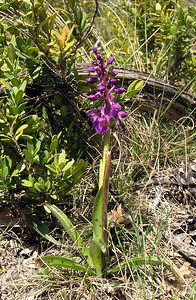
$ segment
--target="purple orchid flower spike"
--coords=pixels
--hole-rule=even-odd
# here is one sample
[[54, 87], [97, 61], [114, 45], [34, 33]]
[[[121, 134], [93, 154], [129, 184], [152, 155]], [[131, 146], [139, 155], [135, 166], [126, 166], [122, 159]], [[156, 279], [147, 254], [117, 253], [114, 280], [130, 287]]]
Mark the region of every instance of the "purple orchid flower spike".
[[122, 111], [122, 108], [120, 104], [116, 102], [118, 95], [124, 93], [126, 90], [122, 87], [117, 87], [117, 79], [114, 77], [119, 73], [110, 69], [115, 60], [114, 56], [109, 57], [105, 63], [103, 56], [101, 52], [97, 47], [93, 47], [92, 50], [96, 56], [96, 60], [92, 61], [92, 66], [87, 68], [88, 73], [96, 73], [92, 75], [94, 76], [86, 79], [87, 83], [93, 84], [97, 83], [98, 84], [96, 88], [95, 93], [92, 93], [87, 97], [94, 102], [101, 100], [102, 105], [95, 109], [96, 108], [89, 109], [88, 112], [90, 118], [97, 133], [103, 135], [109, 130], [110, 126], [112, 120], [118, 120], [121, 127], [123, 122], [122, 120], [127, 116], [126, 112]]

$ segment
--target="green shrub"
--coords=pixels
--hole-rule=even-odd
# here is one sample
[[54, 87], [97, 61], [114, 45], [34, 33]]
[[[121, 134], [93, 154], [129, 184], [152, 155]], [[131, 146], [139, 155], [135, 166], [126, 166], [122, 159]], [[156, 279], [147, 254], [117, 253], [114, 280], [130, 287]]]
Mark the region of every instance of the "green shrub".
[[[1, 89], [0, 112], [0, 197], [2, 202], [20, 207], [36, 210], [36, 206], [42, 204], [46, 201], [52, 202], [65, 201], [65, 195], [75, 183], [79, 182], [86, 167], [86, 161], [79, 159], [78, 148], [82, 145], [77, 145], [77, 138], [81, 140], [82, 126], [80, 125], [81, 119], [80, 113], [74, 106], [75, 93], [72, 87], [73, 72], [76, 52], [77, 36], [81, 36], [87, 25], [85, 17], [80, 9], [74, 5], [72, 9], [76, 12], [75, 19], [79, 18], [82, 23], [75, 27], [73, 18], [70, 18], [70, 14], [66, 15], [67, 19], [63, 28], [58, 28], [55, 22], [56, 12], [51, 13], [43, 1], [32, 2], [28, 1], [16, 1], [10, 2], [5, 1], [1, 6], [1, 13], [2, 19], [0, 30], [1, 55], [0, 60], [1, 69], [0, 74]], [[11, 19], [7, 14], [11, 12]], [[51, 70], [54, 65], [55, 69]], [[72, 154], [70, 159], [70, 151]]]

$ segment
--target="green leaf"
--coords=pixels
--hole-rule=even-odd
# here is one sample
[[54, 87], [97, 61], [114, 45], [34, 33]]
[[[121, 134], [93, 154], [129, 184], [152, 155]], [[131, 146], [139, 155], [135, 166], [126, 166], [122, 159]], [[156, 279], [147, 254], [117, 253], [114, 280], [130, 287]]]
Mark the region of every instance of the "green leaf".
[[26, 167], [24, 162], [22, 160], [17, 164], [16, 169], [20, 172], [22, 172], [25, 168]]
[[100, 247], [95, 240], [91, 240], [90, 242], [90, 246], [89, 251], [90, 257], [91, 259], [97, 275], [100, 276], [102, 275], [102, 254], [103, 254], [101, 249]]
[[23, 152], [25, 156], [26, 159], [31, 162], [33, 159], [33, 154], [32, 156], [31, 152], [27, 151], [29, 150], [24, 149]]
[[52, 172], [53, 173], [58, 174], [57, 170], [51, 165], [46, 165], [46, 168]]
[[41, 258], [47, 266], [53, 267], [61, 269], [63, 268], [75, 270], [90, 274], [94, 274], [95, 273], [91, 270], [90, 270], [84, 266], [79, 263], [76, 262], [70, 259], [66, 258], [62, 256], [45, 256]]
[[5, 181], [9, 173], [8, 167], [6, 165], [2, 170], [2, 177]]
[[82, 252], [84, 256], [88, 256], [88, 252], [86, 247], [84, 247], [84, 243], [82, 238], [81, 237], [81, 236], [75, 228], [71, 221], [70, 220], [57, 206], [49, 204], [50, 203], [45, 203], [46, 208], [50, 210], [53, 215], [55, 216], [66, 231], [70, 237], [76, 244], [76, 245]]
[[135, 80], [128, 86], [126, 94], [129, 97], [133, 97], [142, 89], [144, 85], [144, 81], [142, 80]]
[[0, 78], [0, 83], [1, 83], [9, 90], [10, 90], [12, 89], [12, 85], [11, 87], [10, 83], [7, 82], [6, 79]]
[[35, 155], [40, 151], [41, 145], [41, 141], [39, 140], [36, 142], [34, 154]]
[[33, 187], [33, 185], [31, 181], [23, 179], [22, 181], [21, 181], [23, 186], [28, 187]]
[[32, 228], [42, 236], [52, 243], [58, 246], [62, 246], [62, 243], [53, 238], [49, 233], [49, 229], [46, 223], [47, 222], [42, 221], [41, 222], [37, 216], [30, 216], [30, 218], [29, 220], [32, 227]]
[[161, 12], [162, 7], [161, 7], [160, 3], [156, 3], [156, 4], [155, 8], [157, 12]]
[[76, 2], [76, 0], [69, 0], [67, 1], [72, 10], [74, 10]]
[[34, 188], [39, 192], [43, 192], [45, 189], [45, 185], [41, 183], [37, 182], [34, 184]]
[[11, 177], [17, 177], [19, 173], [19, 171], [17, 169], [13, 171], [11, 175]]
[[13, 65], [16, 58], [15, 49], [12, 43], [10, 43], [8, 47], [8, 53], [7, 53], [10, 63]]
[[27, 141], [27, 148], [30, 153], [33, 154], [34, 150], [34, 145], [33, 141]]
[[25, 130], [28, 126], [28, 124], [25, 124], [21, 126], [16, 130], [15, 135], [17, 135], [21, 132]]
[[74, 163], [74, 159], [73, 159], [67, 163], [62, 170], [62, 172], [65, 172], [72, 167]]
[[24, 95], [24, 92], [21, 90], [19, 90], [16, 95], [15, 98], [15, 102], [17, 106], [21, 103]]
[[103, 160], [103, 159], [100, 160], [99, 171], [99, 188], [101, 188], [103, 184], [103, 180], [104, 176], [105, 166]]
[[108, 270], [106, 270], [107, 274], [112, 274], [117, 272], [123, 269], [128, 267], [132, 268], [132, 267], [149, 265], [153, 266], [154, 265], [163, 265], [169, 269], [173, 274], [177, 281], [182, 283], [184, 280], [182, 276], [175, 266], [167, 260], [160, 257], [154, 256], [145, 256], [143, 257], [136, 257], [123, 262], [119, 263]]
[[103, 238], [102, 233], [103, 235], [102, 222], [102, 187], [98, 192], [95, 198], [94, 203], [92, 216], [93, 220], [93, 238], [97, 243], [104, 253], [106, 251], [105, 246], [103, 242]]
[[24, 92], [26, 88], [27, 83], [27, 79], [25, 79], [20, 86], [20, 90], [22, 90]]
[[66, 116], [68, 112], [68, 107], [66, 105], [62, 105], [60, 109], [60, 112], [63, 117], [67, 117]]
[[53, 139], [52, 143], [50, 145], [50, 150], [52, 153], [57, 149], [58, 145], [58, 139], [56, 138], [54, 139]]
[[59, 154], [58, 163], [58, 164], [65, 163], [66, 158], [66, 154], [65, 150], [61, 150], [63, 151]]

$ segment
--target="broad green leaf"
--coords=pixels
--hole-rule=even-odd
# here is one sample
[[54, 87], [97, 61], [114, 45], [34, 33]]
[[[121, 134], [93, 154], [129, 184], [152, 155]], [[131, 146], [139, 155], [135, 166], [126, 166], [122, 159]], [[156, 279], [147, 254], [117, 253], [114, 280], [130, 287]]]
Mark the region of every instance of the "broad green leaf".
[[28, 127], [28, 124], [25, 124], [21, 126], [16, 130], [15, 135], [17, 135]]
[[33, 157], [33, 156], [28, 150], [24, 149], [23, 152], [25, 156], [25, 157], [28, 161], [32, 161]]
[[66, 155], [64, 148], [60, 154], [59, 153], [58, 164], [65, 163]]
[[7, 53], [9, 60], [11, 64], [14, 64], [14, 62], [16, 58], [15, 49], [12, 43], [12, 40], [8, 47], [8, 53]]
[[128, 86], [126, 94], [129, 97], [133, 97], [142, 89], [144, 85], [144, 81], [142, 80], [135, 80]]
[[171, 263], [167, 260], [160, 257], [154, 256], [145, 256], [143, 257], [136, 257], [120, 263], [119, 263], [108, 270], [106, 271], [108, 274], [112, 274], [117, 272], [123, 269], [128, 267], [133, 268], [131, 267], [150, 265], [152, 266], [157, 265], [163, 265], [169, 269], [173, 274], [177, 281], [182, 282], [184, 282], [184, 280], [182, 276], [173, 263]]
[[155, 7], [157, 12], [160, 12], [162, 8], [160, 4], [161, 3], [156, 3], [156, 7]]
[[24, 92], [21, 90], [19, 90], [16, 95], [15, 98], [15, 102], [17, 106], [21, 103], [24, 95]]
[[76, 262], [70, 259], [66, 258], [62, 256], [45, 256], [43, 257], [42, 258], [43, 262], [48, 266], [57, 268], [62, 269], [62, 268], [75, 270], [90, 274], [94, 274], [95, 273], [91, 270], [90, 270], [84, 266], [79, 263]]
[[7, 82], [6, 79], [0, 78], [0, 83], [1, 83], [9, 90], [10, 90], [12, 89], [12, 85], [11, 87], [10, 83]]
[[12, 159], [8, 156], [6, 156], [6, 158], [8, 165], [9, 168], [12, 168]]
[[2, 177], [5, 181], [9, 173], [8, 167], [6, 165], [2, 170]]
[[44, 184], [36, 182], [34, 185], [34, 187], [38, 192], [42, 192], [46, 189], [45, 188]]
[[17, 86], [14, 86], [12, 89], [13, 92], [15, 96], [16, 96], [19, 90]]
[[50, 145], [50, 150], [52, 153], [57, 149], [58, 145], [58, 139], [56, 138], [54, 139], [53, 139], [52, 143]]
[[68, 162], [62, 170], [62, 172], [66, 172], [68, 170], [72, 167], [74, 163], [74, 159], [72, 159], [72, 160]]
[[67, 34], [67, 27], [66, 24], [63, 28], [59, 41], [60, 48], [63, 49], [65, 45], [65, 42]]
[[75, 40], [71, 40], [70, 42], [67, 42], [65, 47], [62, 52], [63, 52], [63, 58], [65, 58], [67, 54], [68, 51], [74, 46]]
[[66, 105], [62, 105], [60, 109], [60, 112], [63, 117], [65, 117], [67, 115], [68, 111], [68, 107]]
[[21, 181], [23, 186], [28, 187], [33, 187], [32, 181], [31, 183], [29, 180], [22, 179], [24, 180]]
[[89, 251], [90, 257], [91, 259], [97, 275], [100, 276], [102, 275], [102, 258], [103, 254], [101, 249], [97, 242], [95, 240], [91, 240], [90, 242], [90, 246]]
[[25, 164], [22, 160], [17, 164], [16, 169], [20, 172], [21, 172], [26, 168]]
[[30, 217], [30, 219], [29, 220], [32, 227], [32, 228], [42, 236], [52, 243], [58, 246], [62, 246], [62, 243], [53, 238], [49, 233], [49, 229], [45, 221], [40, 221], [38, 217], [34, 216]]
[[51, 165], [46, 165], [46, 168], [53, 173], [57, 174], [58, 173], [56, 169]]
[[98, 192], [95, 198], [94, 202], [92, 218], [93, 218], [93, 238], [97, 243], [104, 253], [106, 251], [105, 246], [103, 242], [103, 237], [102, 220], [102, 187]]
[[41, 145], [41, 141], [39, 140], [36, 142], [34, 154], [35, 155], [40, 151]]
[[81, 237], [81, 236], [75, 228], [75, 227], [70, 220], [57, 206], [49, 204], [50, 203], [45, 203], [46, 208], [50, 210], [53, 215], [57, 218], [60, 223], [69, 235], [71, 239], [75, 242], [78, 248], [82, 251], [84, 256], [88, 256], [88, 252], [86, 247], [84, 247], [84, 243], [82, 238]]
[[34, 150], [34, 145], [33, 141], [27, 141], [27, 148], [30, 153], [33, 154]]
[[19, 169], [18, 171], [17, 169], [13, 171], [11, 175], [11, 177], [17, 177], [19, 174]]

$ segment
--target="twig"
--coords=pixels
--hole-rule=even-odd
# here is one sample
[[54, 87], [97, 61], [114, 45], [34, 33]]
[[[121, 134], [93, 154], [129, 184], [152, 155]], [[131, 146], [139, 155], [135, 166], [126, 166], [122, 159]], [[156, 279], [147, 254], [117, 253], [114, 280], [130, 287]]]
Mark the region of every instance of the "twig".
[[95, 4], [95, 8], [90, 24], [88, 29], [83, 37], [78, 43], [76, 48], [78, 48], [83, 42], [87, 37], [91, 31], [95, 20], [97, 13], [98, 15], [99, 3], [98, 5], [98, 0], [94, 0]]

